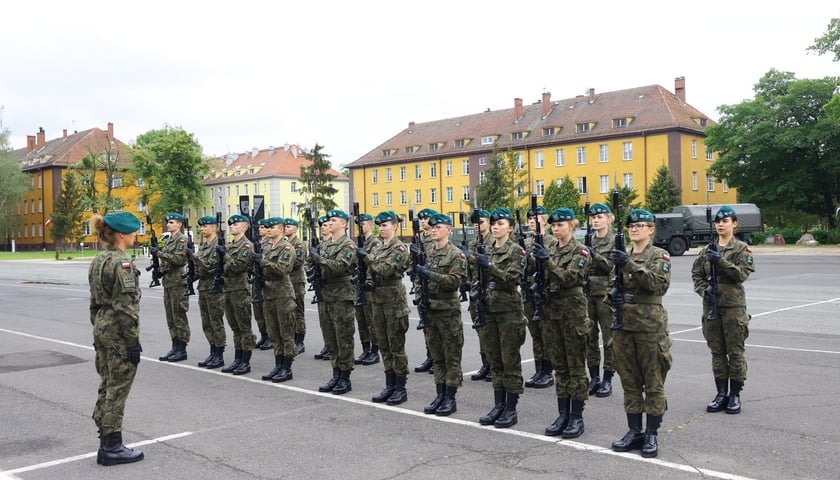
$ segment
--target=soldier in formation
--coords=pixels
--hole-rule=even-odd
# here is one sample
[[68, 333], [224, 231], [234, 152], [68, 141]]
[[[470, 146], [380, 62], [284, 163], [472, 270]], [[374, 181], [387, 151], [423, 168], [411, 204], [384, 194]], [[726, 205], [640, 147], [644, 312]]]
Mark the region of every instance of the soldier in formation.
[[167, 232], [170, 234], [159, 250], [152, 246], [151, 252], [159, 258], [160, 264], [160, 270], [163, 275], [164, 301], [166, 320], [172, 342], [171, 350], [159, 357], [159, 361], [179, 362], [187, 359], [186, 347], [190, 339], [190, 331], [187, 313], [189, 306], [189, 298], [184, 295], [186, 281], [183, 277], [184, 266], [187, 262], [186, 248], [187, 244], [187, 236], [181, 231], [186, 218], [179, 213], [173, 212], [165, 215], [164, 220]]
[[[261, 254], [254, 254], [254, 263], [260, 265], [265, 279], [262, 308], [266, 326], [274, 350], [275, 366], [268, 374], [262, 376], [262, 380], [269, 380], [276, 383], [291, 380], [293, 376], [291, 368], [297, 351], [294, 341], [295, 323], [295, 291], [290, 277], [296, 257], [293, 246], [285, 239], [284, 219], [279, 217], [266, 218], [265, 224], [270, 240], [270, 247]], [[259, 304], [255, 304], [255, 309], [260, 308]]]
[[[379, 346], [376, 333], [373, 325], [372, 318], [371, 304], [368, 300], [364, 305], [356, 305], [355, 310], [360, 340], [362, 348], [362, 353], [354, 360], [354, 364], [359, 365], [372, 365], [380, 362]], [[382, 243], [380, 238], [373, 234], [373, 217], [368, 214], [360, 214], [356, 221], [362, 231], [363, 241], [363, 249], [369, 253], [377, 246]], [[365, 292], [360, 293], [365, 297], [370, 296]]]
[[198, 287], [198, 298], [203, 332], [210, 346], [210, 355], [204, 360], [197, 363], [199, 367], [211, 369], [224, 367], [224, 360], [223, 356], [226, 345], [226, 334], [224, 324], [224, 296], [221, 290], [215, 292], [213, 288], [215, 272], [218, 266], [218, 255], [216, 251], [218, 231], [215, 218], [211, 216], [204, 216], [197, 219], [202, 238], [197, 252], [187, 249], [187, 255], [194, 260], [197, 269], [199, 278]]
[[291, 244], [294, 250], [294, 261], [292, 271], [290, 275], [295, 293], [295, 327], [294, 340], [298, 354], [304, 353], [305, 349], [304, 341], [306, 332], [305, 310], [306, 278], [304, 270], [307, 254], [307, 249], [305, 244], [298, 235], [299, 226], [299, 222], [292, 218], [286, 218], [285, 221], [284, 233], [287, 241]]
[[[427, 208], [421, 210], [417, 215], [421, 229], [420, 236], [425, 250], [427, 254], [434, 248], [434, 242], [431, 237], [431, 228], [429, 225], [429, 220], [434, 214], [438, 213], [433, 209]], [[433, 373], [434, 364], [428, 344], [428, 339], [424, 333], [424, 339], [426, 343], [426, 358], [418, 365], [414, 369], [416, 373], [426, 372]], [[417, 298], [417, 292], [419, 292], [419, 287], [415, 276], [414, 286], [415, 296], [415, 301]]]
[[224, 256], [224, 282], [223, 291], [225, 299], [225, 316], [233, 333], [233, 340], [235, 351], [234, 361], [220, 371], [237, 375], [248, 374], [251, 370], [250, 361], [253, 351], [256, 346], [256, 338], [253, 333], [251, 321], [251, 311], [252, 299], [248, 277], [248, 272], [252, 269], [253, 261], [253, 244], [245, 235], [250, 223], [248, 217], [237, 214], [230, 216], [227, 222], [233, 239], [227, 246], [216, 246], [217, 253]]
[[[263, 308], [255, 304], [253, 310], [253, 315], [258, 327], [260, 333], [260, 337], [256, 343], [256, 347], [260, 350], [268, 350], [273, 348], [272, 341], [269, 337], [264, 316]], [[271, 240], [268, 235], [269, 231], [266, 225], [267, 219], [260, 219], [258, 222], [258, 227], [259, 241], [261, 245], [261, 251], [266, 252], [271, 246]]]
[[[547, 353], [547, 348], [544, 338], [543, 323], [539, 321], [534, 321], [534, 298], [530, 291], [534, 287], [536, 272], [536, 267], [534, 258], [530, 258], [526, 267], [526, 275], [529, 292], [523, 292], [523, 307], [528, 324], [528, 329], [531, 336], [535, 368], [535, 372], [531, 378], [525, 382], [525, 387], [532, 388], [547, 388], [554, 385], [554, 381], [552, 361]], [[535, 243], [535, 237], [537, 222], [539, 223], [544, 245], [548, 250], [556, 241], [555, 237], [548, 230], [548, 213], [545, 207], [537, 205], [535, 213], [530, 207], [527, 213], [529, 225], [529, 233], [525, 240], [525, 251], [533, 251]]]
[[[469, 302], [469, 313], [474, 326], [478, 315], [476, 309], [478, 274], [475, 262], [474, 254], [476, 253], [480, 237], [483, 241], [490, 238], [490, 212], [481, 208], [476, 216], [474, 226], [476, 232], [476, 236], [473, 240], [469, 242], [467, 250], [463, 252], [468, 260], [468, 274], [471, 287]], [[482, 340], [479, 329], [475, 329], [479, 342], [479, 349], [481, 360], [481, 367], [470, 378], [474, 381], [484, 380], [487, 381], [492, 381], [492, 375], [484, 346]]]
[[[588, 340], [586, 357], [590, 377], [589, 394], [598, 397], [609, 397], [612, 392], [612, 379], [615, 371], [612, 346], [612, 331], [609, 327], [613, 319], [613, 313], [606, 301], [613, 265], [609, 253], [614, 247], [614, 233], [611, 226], [615, 218], [608, 205], [596, 203], [590, 207], [590, 219], [594, 232], [591, 249], [592, 267], [589, 272], [588, 291], [588, 306], [589, 318], [594, 322]], [[600, 377], [601, 353], [599, 346], [599, 333], [603, 344], [603, 378]]]
[[[320, 245], [318, 249], [323, 248], [325, 243], [329, 241], [331, 236], [329, 232], [329, 217], [325, 215], [319, 217], [317, 221], [320, 229]], [[323, 360], [330, 361], [332, 357], [327, 347], [326, 332], [322, 330], [322, 336], [324, 340], [324, 346], [318, 353], [314, 354], [314, 358]], [[322, 302], [318, 304], [318, 310], [319, 318], [323, 318], [327, 315], [324, 311], [325, 304]], [[310, 255], [306, 260], [311, 263], [312, 259]], [[310, 253], [314, 250], [310, 247]]]

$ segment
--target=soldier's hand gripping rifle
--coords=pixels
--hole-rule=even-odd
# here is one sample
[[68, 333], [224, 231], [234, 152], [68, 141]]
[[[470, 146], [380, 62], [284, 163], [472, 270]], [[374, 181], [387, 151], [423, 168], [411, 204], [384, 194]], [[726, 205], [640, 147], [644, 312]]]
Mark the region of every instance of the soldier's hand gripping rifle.
[[[616, 263], [614, 271], [613, 285], [608, 295], [615, 310], [613, 322], [610, 326], [610, 330], [620, 330], [623, 326], [623, 316], [624, 290], [623, 275], [621, 271], [621, 267]], [[617, 187], [612, 191], [612, 201], [616, 214], [616, 231], [614, 239], [614, 249], [622, 252], [626, 252], [625, 238], [623, 234], [620, 211], [620, 193]]]
[[[362, 257], [358, 257], [357, 262], [356, 270], [352, 279], [356, 286], [357, 294], [354, 306], [358, 307], [366, 305], [365, 285], [367, 274], [367, 265]], [[357, 234], [357, 249], [364, 249], [365, 245], [365, 241], [363, 229], [359, 216], [359, 202], [353, 202], [353, 214], [358, 227]]]
[[[529, 288], [527, 268], [525, 269], [520, 280], [520, 289], [522, 293], [522, 304], [527, 303], [533, 294]], [[523, 251], [527, 251], [525, 239], [525, 234], [523, 230], [520, 215], [520, 209], [517, 207], [515, 211], [516, 222], [518, 226], [517, 235], [517, 242]]]
[[423, 243], [420, 234], [420, 226], [419, 219], [414, 216], [413, 210], [408, 210], [409, 220], [412, 224], [411, 268], [412, 273], [419, 279], [420, 292], [419, 296], [412, 301], [417, 308], [420, 319], [416, 329], [421, 330], [427, 327], [429, 323], [430, 305], [430, 295], [428, 278], [416, 272], [417, 267], [427, 265], [427, 258]]
[[[703, 297], [708, 306], [708, 312], [705, 318], [707, 321], [719, 319], [717, 300], [718, 294], [718, 280], [717, 263], [709, 260], [709, 274], [707, 281], [708, 285], [704, 291]], [[716, 234], [716, 230], [714, 226], [714, 221], [712, 215], [712, 210], [707, 199], [706, 214], [706, 218], [709, 225], [710, 233], [710, 241], [707, 247], [708, 252], [718, 252]]]
[[[533, 299], [534, 311], [533, 322], [539, 322], [545, 319], [544, 307], [546, 300], [544, 290], [544, 265], [542, 261], [536, 260], [536, 266], [535, 281], [533, 287], [532, 295]], [[531, 194], [531, 209], [535, 217], [535, 231], [534, 244], [544, 248], [543, 234], [541, 230], [541, 225], [537, 208], [537, 194]]]
[[[252, 285], [252, 303], [259, 303], [263, 302], [263, 288], [265, 284], [265, 279], [261, 263], [255, 261], [252, 268], [252, 275], [250, 280]], [[250, 234], [249, 239], [253, 243], [255, 256], [260, 260], [262, 257], [262, 247], [261, 238], [259, 234], [259, 226], [255, 220], [255, 216], [252, 211], [249, 217], [250, 225], [249, 230]]]
[[222, 213], [217, 211], [216, 215], [217, 231], [217, 248], [216, 246], [217, 260], [216, 267], [213, 272], [214, 274], [213, 283], [211, 289], [211, 293], [217, 294], [222, 293], [224, 282], [224, 263], [226, 251], [225, 248], [225, 234], [223, 226]]
[[160, 265], [159, 258], [157, 254], [158, 244], [158, 239], [152, 226], [152, 222], [149, 213], [146, 213], [146, 222], [149, 226], [151, 238], [150, 239], [150, 247], [153, 249], [151, 254], [152, 258], [152, 264], [145, 269], [152, 272], [152, 279], [149, 287], [161, 286], [160, 279], [164, 276], [160, 270]]
[[[473, 300], [476, 313], [476, 317], [473, 323], [473, 328], [478, 329], [486, 326], [486, 308], [487, 304], [486, 293], [486, 285], [484, 268], [476, 262], [476, 280], [475, 291]], [[476, 228], [477, 241], [476, 244], [476, 254], [486, 255], [486, 249], [480, 227], [481, 221], [480, 209], [476, 206], [473, 211], [472, 216], [472, 221]]]
[[[314, 295], [311, 303], [314, 304], [321, 302], [322, 298], [321, 290], [322, 282], [321, 269], [318, 263], [311, 261], [310, 269], [307, 273], [307, 279], [309, 283], [308, 291], [312, 291]], [[313, 216], [312, 211], [310, 207], [305, 207], [305, 220], [308, 222], [310, 231], [310, 247], [317, 249], [319, 248], [319, 235], [317, 221]]]
[[[466, 228], [467, 215], [463, 212], [459, 212], [459, 219], [461, 224], [462, 236], [461, 247], [462, 251], [467, 251], [468, 247]], [[463, 302], [468, 301], [471, 287], [468, 278], [465, 277], [459, 288], [459, 302]]]
[[[586, 249], [591, 251], [593, 246], [594, 230], [592, 226], [592, 219], [591, 206], [589, 200], [588, 191], [587, 196], [584, 207], [584, 215], [586, 219], [586, 231], [584, 239], [584, 245], [588, 248]], [[589, 288], [589, 282], [587, 281], [584, 290], [588, 298], [590, 293]]]
[[185, 219], [184, 227], [187, 233], [188, 240], [187, 243], [187, 249], [190, 254], [188, 254], [187, 271], [180, 275], [186, 280], [187, 284], [185, 289], [184, 296], [188, 296], [195, 295], [194, 282], [198, 279], [198, 275], [193, 257], [195, 249], [192, 233], [188, 218]]

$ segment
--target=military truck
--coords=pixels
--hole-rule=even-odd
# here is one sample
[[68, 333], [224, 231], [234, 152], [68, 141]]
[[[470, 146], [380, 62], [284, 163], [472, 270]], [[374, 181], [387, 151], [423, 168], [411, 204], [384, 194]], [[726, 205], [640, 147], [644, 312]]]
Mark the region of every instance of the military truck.
[[[687, 249], [707, 245], [715, 233], [707, 221], [705, 205], [681, 205], [673, 208], [671, 213], [656, 213], [656, 230], [654, 240], [655, 245], [666, 250], [673, 256], [682, 256]], [[728, 204], [737, 212], [738, 226], [734, 235], [744, 242], [751, 243], [751, 234], [761, 230], [762, 226], [760, 210], [755, 204]], [[711, 204], [712, 216], [723, 205]]]

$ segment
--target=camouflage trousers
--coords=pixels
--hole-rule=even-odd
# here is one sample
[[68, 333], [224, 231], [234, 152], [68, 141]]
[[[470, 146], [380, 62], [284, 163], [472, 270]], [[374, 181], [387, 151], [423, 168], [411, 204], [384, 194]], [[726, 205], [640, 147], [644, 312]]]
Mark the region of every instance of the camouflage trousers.
[[253, 316], [256, 322], [260, 334], [267, 334], [267, 329], [264, 311], [262, 305], [257, 304], [253, 304]]
[[[468, 309], [470, 316], [472, 322], [475, 323], [477, 317], [477, 313], [475, 309], [475, 304], [471, 299]], [[486, 352], [483, 343], [482, 337], [480, 333], [480, 329], [474, 329], [477, 335], [479, 343], [479, 353], [485, 354]]]
[[488, 312], [486, 326], [481, 328], [479, 333], [482, 337], [486, 355], [490, 365], [492, 376], [492, 383], [494, 390], [504, 390], [511, 393], [520, 394], [524, 392], [520, 350], [525, 340], [526, 319], [521, 308], [512, 307], [508, 312]]
[[354, 352], [355, 318], [352, 299], [346, 301], [324, 302], [319, 303], [319, 310], [320, 316], [319, 320], [326, 347], [331, 356], [331, 363], [333, 367], [345, 371], [352, 371], [354, 363]]
[[613, 312], [609, 305], [605, 302], [605, 294], [593, 294], [589, 297], [588, 306], [588, 311], [589, 317], [593, 322], [593, 326], [588, 337], [586, 356], [587, 365], [591, 368], [599, 368], [601, 365], [601, 351], [599, 345], [599, 334], [603, 341], [603, 371], [615, 371], [613, 356], [612, 341], [613, 331], [609, 328], [613, 320]]
[[355, 306], [355, 314], [358, 327], [359, 336], [362, 343], [366, 342], [370, 342], [371, 344], [378, 345], [377, 340], [377, 336], [375, 331], [373, 322], [372, 303], [369, 299], [364, 306]]
[[94, 330], [95, 364], [96, 370], [101, 379], [98, 389], [98, 394], [92, 417], [102, 435], [106, 435], [116, 432], [121, 432], [126, 401], [132, 386], [138, 366], [128, 361], [127, 346], [105, 334], [97, 332], [102, 329], [95, 325]]
[[164, 287], [164, 292], [163, 296], [165, 309], [165, 315], [170, 336], [170, 338], [179, 340], [185, 343], [189, 343], [190, 339], [190, 329], [187, 314], [189, 307], [189, 297], [184, 296], [184, 286], [176, 286], [174, 287]]
[[267, 333], [272, 343], [275, 357], [282, 356], [290, 358], [294, 358], [297, 354], [297, 349], [294, 342], [295, 326], [295, 307], [293, 299], [287, 298], [286, 299], [264, 300], [261, 306], [255, 303], [254, 310], [262, 310], [264, 317], [265, 325], [267, 329]]
[[667, 408], [667, 400], [664, 387], [667, 374], [672, 365], [672, 357], [670, 351], [672, 340], [667, 332], [652, 333], [617, 330], [613, 334], [614, 361], [624, 392], [624, 405], [626, 413], [645, 413], [649, 415], [663, 415]]
[[732, 379], [745, 382], [747, 378], [747, 362], [745, 356], [745, 342], [749, 334], [748, 328], [750, 317], [746, 312], [746, 307], [718, 307], [719, 320], [706, 320], [707, 311], [703, 311], [703, 334], [712, 355], [712, 365], [714, 377], [718, 379]]
[[549, 359], [546, 352], [546, 347], [544, 337], [543, 322], [533, 322], [534, 310], [533, 301], [529, 301], [523, 304], [524, 312], [527, 322], [528, 330], [531, 336], [532, 342], [533, 356], [535, 361], [539, 361]]
[[295, 333], [300, 334], [306, 334], [305, 306], [305, 300], [306, 288], [305, 284], [294, 284], [295, 298]]
[[379, 340], [379, 345], [384, 371], [392, 370], [397, 376], [408, 376], [407, 356], [405, 350], [405, 340], [408, 327], [408, 315], [397, 316], [393, 304], [377, 303], [371, 303], [373, 325], [376, 331], [376, 336]]
[[233, 345], [236, 350], [251, 351], [255, 348], [256, 339], [252, 329], [251, 318], [251, 297], [250, 292], [246, 289], [224, 293], [225, 301], [225, 316], [233, 333]]
[[430, 351], [434, 364], [434, 379], [436, 384], [445, 384], [449, 387], [458, 387], [462, 385], [463, 377], [461, 364], [464, 339], [460, 308], [456, 310], [431, 310], [429, 316], [435, 320], [425, 329], [425, 333]]
[[586, 344], [591, 328], [592, 322], [585, 316], [564, 314], [561, 310], [546, 308], [547, 317], [543, 322], [543, 332], [548, 358], [551, 362], [555, 372], [555, 390], [558, 398], [570, 398], [576, 400], [586, 400], [588, 396], [588, 382], [586, 372]]
[[222, 347], [226, 347], [226, 333], [224, 325], [224, 295], [211, 293], [210, 291], [199, 291], [198, 297], [202, 326], [203, 331], [208, 342], [211, 346]]

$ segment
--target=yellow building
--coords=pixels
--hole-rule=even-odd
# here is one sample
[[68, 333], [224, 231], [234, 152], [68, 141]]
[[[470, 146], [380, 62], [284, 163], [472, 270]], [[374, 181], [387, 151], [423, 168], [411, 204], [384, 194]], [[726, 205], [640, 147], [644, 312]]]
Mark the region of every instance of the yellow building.
[[736, 203], [737, 192], [705, 173], [717, 156], [706, 149], [704, 128], [713, 123], [707, 116], [686, 103], [685, 78], [678, 77], [673, 94], [658, 84], [598, 94], [592, 88], [584, 95], [552, 102], [550, 93], [542, 93], [542, 99], [528, 106], [514, 98], [514, 108], [422, 123], [410, 122], [406, 128], [349, 165], [352, 192], [363, 212], [373, 213], [389, 209], [406, 216], [410, 205], [416, 211], [428, 207], [457, 217], [456, 212], [471, 210], [472, 197], [481, 184], [495, 144], [502, 151], [512, 150], [518, 157], [533, 192], [542, 197], [549, 182], [569, 177], [578, 186], [582, 205], [588, 192], [591, 203], [606, 201], [616, 179], [621, 186], [633, 186], [642, 203], [660, 165], [667, 165], [682, 191], [681, 204], [705, 204], [707, 191], [711, 203]]

